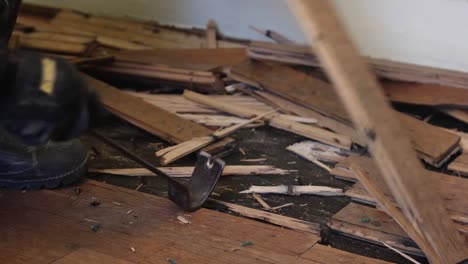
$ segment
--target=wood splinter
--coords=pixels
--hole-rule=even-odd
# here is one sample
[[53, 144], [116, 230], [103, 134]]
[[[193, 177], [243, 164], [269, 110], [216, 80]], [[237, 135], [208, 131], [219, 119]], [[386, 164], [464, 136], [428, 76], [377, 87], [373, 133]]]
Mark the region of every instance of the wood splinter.
[[290, 186], [282, 185], [277, 186], [252, 186], [247, 190], [239, 192], [242, 194], [248, 194], [252, 193], [261, 194], [274, 194], [297, 195], [302, 195], [306, 194], [310, 195], [329, 196], [343, 196], [344, 194], [342, 189], [335, 188], [324, 186], [298, 186], [288, 185]]

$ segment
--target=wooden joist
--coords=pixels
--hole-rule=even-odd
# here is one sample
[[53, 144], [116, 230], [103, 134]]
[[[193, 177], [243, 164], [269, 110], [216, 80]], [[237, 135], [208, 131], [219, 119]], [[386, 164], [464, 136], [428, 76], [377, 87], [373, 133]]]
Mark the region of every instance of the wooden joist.
[[351, 41], [337, 17], [331, 3], [326, 0], [309, 1], [305, 0], [288, 1], [309, 42], [313, 45], [328, 75], [335, 85], [337, 92], [353, 120], [359, 133], [367, 140], [367, 146], [374, 157], [380, 171], [391, 192], [409, 223], [428, 244], [433, 254], [426, 253], [432, 262], [449, 263], [457, 263], [468, 259], [468, 249], [463, 238], [457, 231], [452, 221], [448, 216], [440, 197], [429, 192], [435, 187], [436, 183], [424, 176], [424, 170], [411, 146], [407, 133], [397, 116], [388, 103], [377, 81]]
[[317, 160], [329, 162], [339, 162], [343, 161], [349, 157], [350, 155], [354, 155], [354, 152], [346, 151], [342, 149], [312, 141], [302, 141], [304, 142], [297, 143], [287, 147], [287, 151], [288, 150], [294, 153], [307, 160], [312, 161]]

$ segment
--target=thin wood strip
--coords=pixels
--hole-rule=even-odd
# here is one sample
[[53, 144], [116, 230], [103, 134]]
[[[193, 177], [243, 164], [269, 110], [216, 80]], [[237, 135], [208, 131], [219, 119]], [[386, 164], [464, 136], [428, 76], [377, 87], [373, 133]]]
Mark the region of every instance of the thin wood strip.
[[[290, 174], [291, 170], [286, 170], [273, 167], [275, 166], [265, 165], [226, 165], [223, 171], [223, 176], [238, 176], [261, 175], [286, 175]], [[155, 174], [144, 168], [127, 168], [123, 169], [90, 169], [90, 172], [110, 174], [129, 176], [133, 177], [152, 176], [156, 176]], [[160, 167], [159, 169], [170, 175], [172, 177], [189, 177], [193, 174], [194, 167]]]
[[230, 203], [212, 199], [209, 200], [216, 203], [227, 207], [228, 210], [235, 212], [242, 216], [254, 219], [256, 219], [293, 230], [309, 233], [315, 234], [319, 234], [321, 228], [317, 224], [305, 221], [284, 216], [276, 214], [254, 209], [235, 204]]

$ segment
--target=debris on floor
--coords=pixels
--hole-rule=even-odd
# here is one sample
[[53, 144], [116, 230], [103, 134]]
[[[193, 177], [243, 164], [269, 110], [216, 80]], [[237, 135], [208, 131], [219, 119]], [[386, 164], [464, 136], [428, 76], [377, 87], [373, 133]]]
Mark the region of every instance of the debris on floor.
[[[214, 160], [236, 156], [224, 166], [222, 181], [228, 178], [233, 179], [224, 190], [212, 188], [205, 195], [214, 194], [219, 200], [208, 199], [217, 209], [291, 230], [316, 236], [325, 228], [366, 244], [373, 243], [382, 249], [387, 247], [415, 264], [414, 256], [432, 257], [433, 245], [425, 246], [426, 240], [399, 221], [401, 202], [381, 172], [386, 163], [373, 158], [367, 148], [369, 140], [375, 141], [378, 136], [373, 129], [366, 130], [366, 138], [356, 131], [351, 116], [345, 108], [331, 83], [323, 74], [323, 66], [308, 47], [295, 44], [278, 32], [251, 27], [277, 43], [239, 40], [221, 36], [214, 22], [209, 23], [206, 31], [177, 29], [155, 23], [88, 15], [68, 10], [32, 12], [40, 7], [31, 6], [20, 13], [14, 39], [18, 48], [38, 51], [68, 60], [81, 70], [84, 79], [96, 90], [108, 112], [149, 137], [161, 139], [166, 142], [132, 142], [135, 150], [146, 149], [156, 169], [178, 180], [179, 187], [207, 188], [201, 183], [192, 181], [195, 174], [209, 172]], [[425, 165], [424, 174], [438, 185], [428, 192], [440, 196], [448, 217], [464, 237], [468, 238], [468, 179], [468, 156], [464, 151], [467, 145], [468, 101], [468, 74], [445, 70], [369, 58], [367, 62], [378, 77], [388, 100], [398, 104], [390, 111], [400, 122], [417, 156]], [[105, 175], [126, 181], [140, 180], [134, 191], [150, 191], [155, 174], [145, 166], [94, 166], [95, 158], [89, 171], [94, 175]], [[295, 209], [307, 214], [310, 206], [300, 195], [310, 195], [305, 198], [326, 203], [335, 197], [345, 196], [348, 200], [333, 212], [326, 212], [328, 221], [317, 223], [288, 216], [289, 210]], [[255, 134], [260, 129], [280, 130], [296, 140], [270, 154], [257, 147], [255, 154], [248, 151]], [[333, 248], [309, 245], [309, 252], [327, 255], [333, 262]], [[182, 198], [173, 196], [179, 189], [173, 186], [163, 193], [178, 203], [193, 198], [193, 192]], [[203, 167], [196, 167], [193, 153], [205, 152], [211, 157]], [[252, 194], [252, 201], [261, 211], [241, 205], [239, 194]], [[89, 206], [96, 210], [107, 211], [105, 200], [91, 199]], [[179, 214], [174, 221], [194, 229], [191, 217]], [[421, 107], [432, 116], [429, 120], [417, 119], [415, 106]], [[256, 144], [275, 149], [275, 139], [260, 138]], [[140, 212], [135, 206], [124, 209], [119, 217], [134, 217], [133, 210]], [[79, 186], [72, 190], [78, 199], [86, 195]], [[219, 247], [230, 248], [239, 246], [219, 240]], [[93, 232], [101, 231], [101, 224], [95, 223], [90, 227]], [[254, 242], [244, 241], [239, 247], [253, 247]], [[314, 171], [299, 169], [301, 165], [320, 169]], [[197, 222], [204, 223], [210, 220], [193, 215]], [[273, 263], [289, 263], [293, 258], [286, 258]], [[302, 182], [300, 174], [308, 174], [307, 182]], [[178, 263], [174, 258], [166, 258], [167, 263]], [[111, 202], [123, 208], [127, 203]], [[367, 263], [384, 263], [373, 259]], [[375, 185], [374, 194], [368, 184]], [[131, 252], [136, 253], [135, 247], [130, 247]], [[449, 124], [437, 120], [450, 120]]]

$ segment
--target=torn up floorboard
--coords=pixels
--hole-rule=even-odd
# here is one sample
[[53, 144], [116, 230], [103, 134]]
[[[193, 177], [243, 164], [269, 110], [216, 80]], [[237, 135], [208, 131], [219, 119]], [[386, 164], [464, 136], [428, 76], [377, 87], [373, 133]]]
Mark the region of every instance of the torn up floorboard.
[[[426, 170], [427, 175], [439, 184], [435, 184], [435, 190], [441, 197], [446, 208], [454, 221], [459, 223], [468, 224], [468, 199], [465, 191], [468, 190], [468, 180], [460, 177], [452, 176]], [[349, 167], [353, 164], [358, 165], [366, 173], [371, 177], [377, 180], [381, 179], [378, 175], [378, 171], [371, 158], [363, 157], [351, 157], [336, 166], [338, 170], [332, 170], [331, 174], [340, 174], [339, 178], [353, 181], [357, 181], [357, 177], [350, 171]], [[359, 202], [375, 205], [375, 198], [369, 194], [362, 184], [358, 182], [347, 191], [346, 190], [346, 195]], [[384, 193], [393, 201], [396, 201], [391, 195], [390, 191], [385, 183], [380, 181], [378, 186], [381, 186]], [[468, 227], [463, 228], [468, 231]]]
[[[332, 85], [317, 78], [285, 66], [274, 64], [270, 64], [259, 62], [245, 62], [243, 64], [233, 67], [230, 74], [231, 78], [241, 81], [250, 80], [257, 86], [265, 89], [276, 95], [284, 98], [336, 121], [351, 128], [351, 122], [345, 109], [335, 92]], [[411, 141], [420, 158], [436, 167], [440, 167], [448, 158], [459, 150], [460, 137], [454, 134], [416, 119], [404, 114], [397, 112], [398, 116], [408, 132]], [[355, 139], [355, 135], [343, 135]]]
[[[211, 135], [214, 132], [210, 129], [180, 117], [146, 102], [142, 99], [123, 92], [103, 82], [86, 75], [82, 76], [96, 91], [105, 107], [113, 113], [136, 126], [171, 143], [178, 143], [189, 140], [195, 137], [202, 137]], [[222, 147], [234, 140], [230, 138], [226, 138], [207, 148], [220, 146]]]
[[[320, 238], [317, 234], [294, 231], [254, 221], [204, 209], [190, 215], [185, 214], [168, 200], [145, 194], [92, 181], [88, 181], [80, 185], [81, 193], [77, 193], [74, 187], [51, 191], [47, 190], [22, 193], [18, 191], [4, 191], [0, 200], [2, 211], [0, 233], [3, 238], [0, 243], [2, 251], [2, 261], [8, 263], [77, 263], [75, 257], [81, 257], [94, 263], [166, 263], [169, 258], [181, 263], [296, 263], [310, 264], [317, 263], [311, 258], [319, 258], [328, 252], [323, 248], [314, 246]], [[328, 256], [324, 263], [336, 263], [336, 254], [357, 258], [362, 258], [349, 253], [328, 249], [337, 252]], [[190, 224], [182, 224], [177, 219], [178, 215], [190, 219]], [[93, 207], [89, 205], [92, 200], [99, 200], [101, 205]], [[252, 242], [251, 246], [241, 246], [246, 241]], [[382, 263], [368, 259], [369, 263]], [[301, 257], [305, 252], [307, 257]]]
[[383, 212], [371, 207], [361, 205], [354, 203], [350, 203], [344, 208], [332, 217], [332, 218], [327, 225], [333, 230], [341, 234], [380, 245], [384, 242], [391, 246], [408, 253], [420, 256], [424, 256], [423, 252], [418, 247], [398, 224], [390, 216]]
[[[381, 59], [367, 58], [367, 62], [374, 71], [377, 76], [386, 79], [401, 81], [423, 83], [450, 86], [462, 88], [468, 88], [468, 76], [466, 73], [457, 71], [399, 62]], [[282, 45], [273, 43], [261, 42], [253, 42], [249, 45], [248, 52], [249, 57], [254, 59], [261, 60], [278, 62], [296, 65], [303, 65], [317, 67], [322, 67], [315, 54], [308, 46], [294, 45]]]

